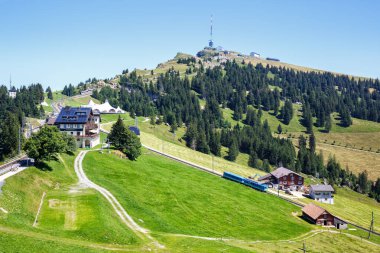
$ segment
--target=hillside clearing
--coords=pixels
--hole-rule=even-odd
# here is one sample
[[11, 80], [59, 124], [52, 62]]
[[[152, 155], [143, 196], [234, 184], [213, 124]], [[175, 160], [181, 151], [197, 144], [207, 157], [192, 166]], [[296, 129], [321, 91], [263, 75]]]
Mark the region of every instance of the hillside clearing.
[[376, 153], [359, 150], [356, 150], [339, 146], [319, 143], [317, 145], [317, 151], [323, 152], [325, 162], [327, 162], [330, 155], [335, 156], [340, 163], [343, 169], [344, 168], [348, 167], [350, 171], [351, 171], [357, 174], [365, 170], [368, 172], [368, 176], [371, 180], [375, 180], [380, 177], [380, 153]]
[[[206, 174], [184, 165], [159, 156], [144, 149], [144, 155], [139, 158], [137, 162], [121, 159], [113, 155], [92, 152], [88, 153], [84, 160], [84, 170], [91, 180], [112, 192], [121, 203], [136, 220], [154, 232], [176, 233], [203, 236], [248, 239], [252, 240], [259, 239], [279, 239], [301, 234], [311, 229], [309, 225], [300, 219], [293, 216], [293, 212], [299, 212], [299, 208], [273, 196], [259, 192], [221, 178]], [[276, 207], [281, 204], [281, 211]], [[273, 210], [278, 210], [274, 216]]]

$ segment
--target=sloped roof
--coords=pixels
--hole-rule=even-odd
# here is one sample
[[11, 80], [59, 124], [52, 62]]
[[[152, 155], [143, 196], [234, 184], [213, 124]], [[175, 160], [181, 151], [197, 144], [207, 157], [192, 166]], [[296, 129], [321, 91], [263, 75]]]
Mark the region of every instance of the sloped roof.
[[55, 122], [55, 124], [68, 123], [79, 123], [83, 124], [87, 122], [89, 117], [91, 113], [91, 108], [79, 107], [64, 107], [60, 112]]
[[309, 216], [311, 218], [315, 220], [324, 213], [327, 212], [326, 210], [319, 206], [315, 205], [312, 203], [310, 203], [302, 208], [302, 212]]
[[292, 173], [302, 177], [302, 176], [293, 171], [290, 170], [284, 167], [280, 167], [266, 175], [259, 178], [258, 180], [264, 180], [270, 178], [272, 176], [273, 176], [278, 179], [279, 178], [283, 176], [286, 176]]
[[310, 189], [314, 190], [312, 191], [321, 192], [334, 192], [334, 190], [332, 186], [330, 185], [326, 185], [322, 184], [320, 185], [310, 185]]
[[48, 124], [46, 125], [54, 125], [56, 120], [56, 118], [54, 117], [50, 117], [48, 118], [46, 123]]

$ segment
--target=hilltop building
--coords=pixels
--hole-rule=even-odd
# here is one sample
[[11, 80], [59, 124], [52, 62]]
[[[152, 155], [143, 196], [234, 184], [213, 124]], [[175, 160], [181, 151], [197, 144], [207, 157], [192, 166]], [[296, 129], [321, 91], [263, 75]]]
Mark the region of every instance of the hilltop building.
[[122, 114], [126, 112], [119, 107], [115, 108], [110, 105], [107, 99], [104, 104], [97, 104], [90, 100], [88, 104], [84, 106], [81, 107], [86, 108], [91, 108], [94, 112], [102, 114]]
[[75, 137], [79, 148], [92, 148], [100, 143], [100, 120], [101, 122], [100, 113], [94, 112], [91, 108], [75, 107], [64, 107], [60, 112], [54, 123], [59, 129], [61, 132], [65, 132]]
[[333, 195], [334, 190], [332, 186], [330, 185], [310, 185], [309, 196], [313, 199], [320, 202], [330, 204], [334, 204], [334, 199], [332, 193]]
[[271, 172], [266, 175], [259, 178], [258, 180], [263, 182], [264, 183], [272, 186], [273, 188], [284, 189], [299, 190], [303, 188], [304, 180], [304, 178], [300, 175], [288, 169], [283, 167], [280, 167], [275, 170]]
[[250, 55], [251, 57], [260, 58], [260, 54], [255, 52], [251, 52]]
[[8, 92], [9, 96], [9, 97], [14, 98], [16, 97], [17, 93], [17, 91], [15, 87], [11, 87], [13, 88], [10, 88]]
[[12, 80], [10, 75], [9, 84], [9, 88], [8, 92], [9, 96], [10, 97], [14, 99], [16, 97], [17, 93], [17, 91], [15, 87], [13, 86], [12, 85]]

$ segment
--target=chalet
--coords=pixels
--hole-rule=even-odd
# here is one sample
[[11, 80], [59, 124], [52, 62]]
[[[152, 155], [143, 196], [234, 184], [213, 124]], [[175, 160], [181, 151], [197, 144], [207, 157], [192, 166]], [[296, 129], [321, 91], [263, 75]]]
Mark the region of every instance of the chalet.
[[270, 185], [275, 188], [281, 189], [285, 189], [298, 190], [303, 188], [304, 180], [304, 178], [300, 175], [288, 169], [283, 167], [280, 167], [266, 175], [259, 178], [258, 180], [269, 185]]
[[323, 208], [313, 204], [314, 203], [310, 203], [302, 208], [302, 212], [303, 218], [317, 225], [328, 226], [333, 226], [334, 224], [334, 216], [324, 209]]
[[82, 148], [89, 147], [94, 147], [100, 143], [100, 114], [95, 112], [90, 108], [68, 107], [64, 107], [60, 112], [54, 123], [60, 130], [61, 132], [65, 132], [75, 137], [76, 138], [78, 147]]
[[334, 204], [334, 199], [332, 193], [333, 195], [334, 190], [332, 186], [330, 185], [310, 185], [309, 194], [310, 197], [315, 200], [320, 202], [330, 204]]

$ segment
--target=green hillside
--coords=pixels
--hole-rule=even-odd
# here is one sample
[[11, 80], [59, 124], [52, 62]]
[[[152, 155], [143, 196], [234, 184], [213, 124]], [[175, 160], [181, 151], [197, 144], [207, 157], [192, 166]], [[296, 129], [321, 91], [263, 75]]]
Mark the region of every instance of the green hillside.
[[[92, 248], [97, 251], [103, 247], [118, 248], [124, 245], [139, 245], [140, 239], [120, 222], [118, 216], [114, 213], [112, 208], [100, 193], [90, 189], [84, 188], [77, 184], [77, 178], [73, 168], [75, 156], [61, 155], [59, 160], [49, 162], [41, 169], [31, 167], [17, 175], [6, 180], [0, 195], [0, 206], [9, 213], [0, 212], [0, 231], [5, 233], [0, 236], [0, 244], [4, 245], [10, 249], [22, 241], [22, 245], [17, 246], [16, 251], [26, 252], [33, 239], [42, 243], [31, 247], [39, 250], [46, 253], [49, 246], [56, 247], [56, 251], [68, 251], [75, 248], [75, 252], [84, 252]], [[34, 222], [43, 192], [46, 192], [37, 225], [33, 227]]]
[[[103, 154], [92, 152], [86, 155], [84, 162], [84, 168], [90, 179], [110, 190], [139, 222], [139, 224], [159, 233], [185, 234], [210, 237], [237, 238], [252, 240], [286, 239], [309, 231], [311, 227], [293, 214], [299, 212], [298, 208], [273, 196], [253, 190], [238, 184], [198, 171], [176, 162], [163, 158], [144, 149], [144, 155], [136, 162], [120, 159], [113, 155]], [[281, 210], [277, 210], [277, 206], [281, 206]]]
[[[89, 178], [98, 184], [110, 190], [139, 224], [151, 230], [153, 235], [166, 246], [167, 252], [181, 252], [185, 251], [196, 252], [278, 252], [278, 246], [290, 252], [296, 252], [304, 241], [317, 252], [356, 252], [364, 248], [368, 252], [377, 252], [379, 245], [370, 244], [360, 239], [360, 231], [352, 231], [352, 236], [332, 230], [311, 230], [316, 228], [298, 217], [301, 209], [273, 196], [259, 192], [227, 180], [213, 176], [159, 156], [144, 149], [143, 155], [135, 162], [123, 159], [111, 154], [102, 154], [94, 151], [87, 154], [84, 160], [84, 169]], [[372, 237], [375, 243], [380, 243], [377, 237]], [[335, 241], [327, 246], [323, 241]]]

